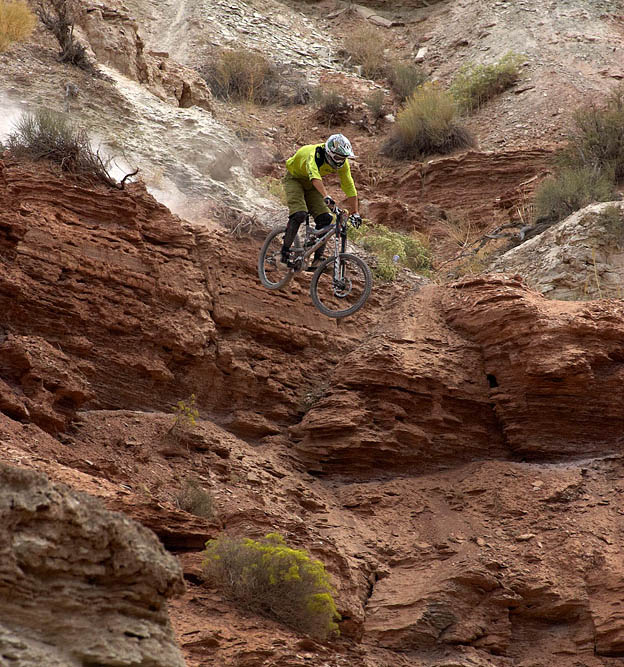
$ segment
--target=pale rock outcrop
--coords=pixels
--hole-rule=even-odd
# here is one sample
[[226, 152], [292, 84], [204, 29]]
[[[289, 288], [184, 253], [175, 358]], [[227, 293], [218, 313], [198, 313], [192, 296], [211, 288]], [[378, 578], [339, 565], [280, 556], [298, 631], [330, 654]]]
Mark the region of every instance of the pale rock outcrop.
[[167, 614], [166, 599], [184, 591], [181, 570], [174, 558], [166, 553], [154, 534], [121, 515], [104, 510], [100, 503], [65, 486], [52, 484], [41, 474], [1, 464], [0, 470], [0, 662], [20, 667], [79, 667], [85, 664], [116, 667], [182, 667], [184, 662], [176, 645]]
[[81, 17], [81, 25], [89, 45], [98, 62], [113, 67], [123, 74], [145, 85], [150, 91], [163, 100], [184, 108], [195, 105], [212, 112], [212, 96], [203, 78], [194, 70], [171, 60], [166, 52], [147, 52], [136, 20], [125, 11], [122, 5], [118, 7], [110, 5], [98, 4], [87, 6], [85, 13]]
[[621, 298], [624, 294], [624, 249], [621, 244], [624, 237], [624, 202], [615, 202], [593, 204], [573, 214], [540, 234], [503, 254], [490, 268], [494, 271], [520, 274], [529, 285], [551, 299], [568, 300], [586, 300], [607, 297]]

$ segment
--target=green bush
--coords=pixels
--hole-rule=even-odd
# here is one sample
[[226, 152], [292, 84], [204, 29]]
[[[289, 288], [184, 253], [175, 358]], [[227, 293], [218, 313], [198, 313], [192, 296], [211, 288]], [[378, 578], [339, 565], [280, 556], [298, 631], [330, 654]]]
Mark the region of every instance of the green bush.
[[418, 87], [425, 83], [426, 76], [423, 70], [419, 67], [408, 63], [400, 62], [390, 64], [386, 68], [386, 75], [391, 88], [396, 94], [401, 102], [410, 97]]
[[198, 480], [190, 479], [185, 484], [176, 497], [176, 503], [180, 509], [199, 517], [211, 518], [215, 515], [214, 501], [210, 493], [203, 488]]
[[375, 225], [365, 222], [359, 229], [349, 228], [348, 233], [350, 239], [377, 256], [377, 265], [374, 270], [374, 274], [380, 279], [390, 281], [395, 279], [401, 266], [407, 267], [417, 272], [427, 272], [431, 267], [431, 254], [428, 248], [417, 238], [390, 229], [383, 225]]
[[491, 98], [507, 89], [516, 83], [520, 75], [520, 67], [527, 58], [509, 51], [495, 64], [485, 65], [468, 64], [462, 67], [452, 83], [450, 90], [457, 103], [460, 110], [469, 112], [478, 108]]
[[624, 85], [619, 85], [609, 98], [604, 108], [592, 106], [579, 110], [574, 114], [574, 126], [569, 136], [568, 146], [562, 156], [562, 163], [568, 167], [580, 166], [592, 168], [598, 168], [606, 172], [610, 170], [616, 179], [624, 178]]
[[412, 159], [422, 159], [428, 155], [449, 153], [457, 149], [471, 146], [475, 143], [473, 137], [457, 118], [457, 109], [452, 96], [433, 83], [426, 83], [419, 87], [408, 99], [399, 113], [391, 135], [382, 148], [383, 153], [395, 158]]
[[16, 122], [14, 131], [7, 138], [7, 147], [13, 156], [27, 158], [35, 161], [45, 159], [59, 165], [63, 171], [105, 182], [114, 187], [118, 187], [108, 172], [106, 164], [98, 152], [92, 148], [87, 132], [70, 123], [63, 115], [45, 109], [29, 113], [25, 113]]
[[543, 217], [555, 221], [561, 220], [584, 207], [592, 203], [612, 200], [614, 196], [613, 178], [599, 170], [587, 167], [573, 168], [563, 168], [556, 176], [546, 179], [537, 190], [535, 196], [535, 212], [537, 217]]
[[19, 0], [11, 2], [0, 0], [0, 52], [4, 51], [13, 43], [25, 40], [31, 33], [35, 24], [35, 16], [28, 6], [26, 2]]
[[207, 542], [203, 567], [208, 581], [224, 589], [225, 593], [243, 607], [276, 619], [298, 630], [322, 640], [339, 633], [336, 621], [340, 620], [332, 595], [332, 588], [323, 564], [319, 561], [314, 561], [303, 551], [288, 547], [282, 537], [275, 533], [269, 533], [260, 542], [247, 538], [234, 538], [223, 536]]

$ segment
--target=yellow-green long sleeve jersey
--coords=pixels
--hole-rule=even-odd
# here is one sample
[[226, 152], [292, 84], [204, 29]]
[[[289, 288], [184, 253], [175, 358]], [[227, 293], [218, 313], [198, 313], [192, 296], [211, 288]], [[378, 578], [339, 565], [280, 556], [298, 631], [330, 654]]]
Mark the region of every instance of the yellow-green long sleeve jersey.
[[324, 160], [319, 167], [316, 158], [317, 148], [324, 148], [324, 144], [320, 144], [304, 145], [290, 158], [286, 162], [286, 166], [289, 172], [294, 178], [311, 180], [316, 179], [322, 180], [322, 177], [327, 174], [338, 173], [341, 187], [346, 197], [356, 197], [357, 193], [351, 173], [348, 159], [344, 162], [343, 166], [338, 169], [334, 169]]

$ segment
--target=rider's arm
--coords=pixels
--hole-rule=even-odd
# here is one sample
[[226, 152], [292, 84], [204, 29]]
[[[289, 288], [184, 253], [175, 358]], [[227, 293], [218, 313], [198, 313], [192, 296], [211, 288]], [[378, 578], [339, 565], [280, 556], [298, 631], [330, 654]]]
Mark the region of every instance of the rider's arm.
[[323, 182], [322, 179], [318, 178], [319, 179], [311, 179], [311, 183], [315, 188], [323, 197], [324, 198], [328, 196], [328, 195]]
[[346, 199], [346, 207], [350, 214], [359, 213], [359, 209], [358, 200], [357, 196], [353, 196]]

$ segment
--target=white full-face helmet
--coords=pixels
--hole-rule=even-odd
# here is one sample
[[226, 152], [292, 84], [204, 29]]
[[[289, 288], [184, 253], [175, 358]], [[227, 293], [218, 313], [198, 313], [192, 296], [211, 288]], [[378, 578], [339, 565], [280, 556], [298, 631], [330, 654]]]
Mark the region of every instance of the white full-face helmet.
[[331, 167], [338, 169], [343, 165], [346, 159], [355, 157], [351, 144], [347, 138], [341, 134], [332, 134], [327, 140], [325, 146], [326, 160]]

